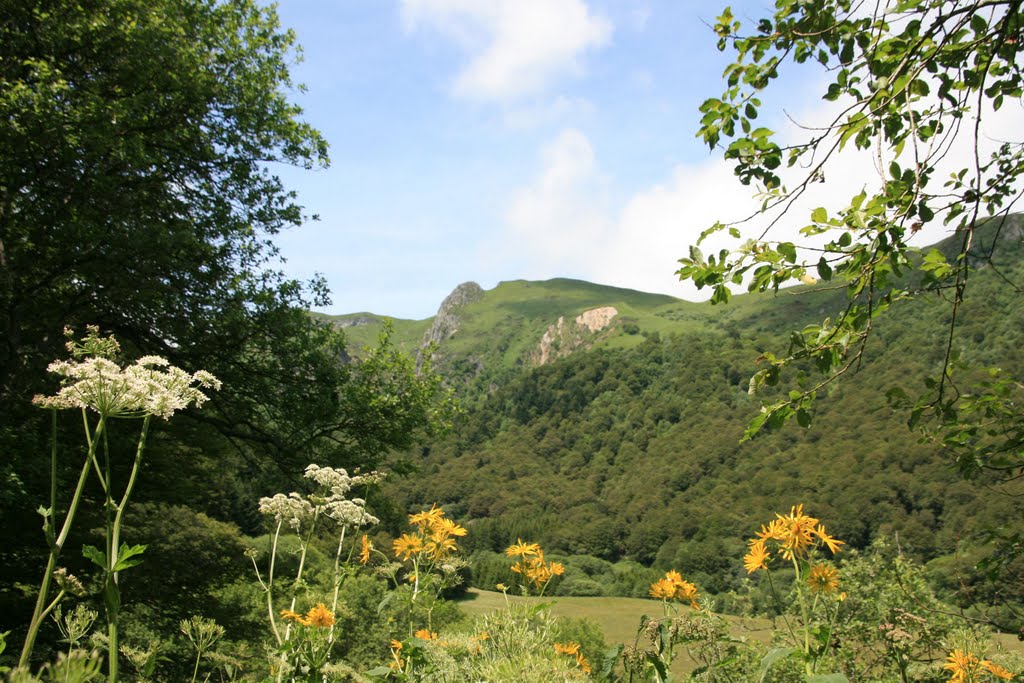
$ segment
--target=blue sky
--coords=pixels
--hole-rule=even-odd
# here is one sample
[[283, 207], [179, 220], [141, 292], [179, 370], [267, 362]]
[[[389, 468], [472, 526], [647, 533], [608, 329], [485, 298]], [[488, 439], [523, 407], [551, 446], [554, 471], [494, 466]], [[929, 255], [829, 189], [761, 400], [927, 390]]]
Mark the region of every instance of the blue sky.
[[[280, 0], [281, 24], [296, 31], [305, 56], [292, 75], [308, 89], [293, 96], [330, 142], [332, 165], [326, 170], [277, 169], [305, 207], [321, 219], [278, 236], [287, 274], [304, 279], [321, 272], [332, 289], [332, 314], [365, 311], [401, 318], [422, 319], [433, 315], [444, 297], [458, 284], [472, 279], [488, 290], [503, 280], [571, 277], [692, 299], [704, 298], [673, 275], [678, 260], [703, 229], [718, 219], [736, 219], [754, 206], [750, 191], [732, 178], [730, 168], [695, 138], [701, 101], [721, 94], [721, 74], [726, 61], [709, 26], [722, 7], [717, 3], [679, 0]], [[824, 74], [807, 68], [786, 74], [766, 99], [765, 125], [785, 131], [790, 117], [801, 122], [819, 119]], [[770, 16], [772, 3], [750, 0], [731, 4], [740, 20]], [[812, 201], [824, 204], [850, 197], [850, 183], [840, 175]], [[852, 178], [871, 176], [870, 162], [853, 160], [846, 172]]]

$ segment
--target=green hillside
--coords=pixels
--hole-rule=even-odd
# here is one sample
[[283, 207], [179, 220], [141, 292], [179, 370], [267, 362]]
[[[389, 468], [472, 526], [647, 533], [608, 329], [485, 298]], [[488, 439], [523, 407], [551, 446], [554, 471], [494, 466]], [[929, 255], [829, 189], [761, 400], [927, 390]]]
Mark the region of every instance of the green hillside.
[[[738, 296], [727, 307], [697, 304], [569, 280], [503, 283], [461, 311], [459, 332], [439, 345], [440, 366], [469, 407], [451, 436], [409, 456], [417, 472], [393, 483], [387, 492], [409, 509], [437, 502], [471, 529], [466, 546], [479, 551], [500, 551], [519, 536], [536, 540], [555, 553], [683, 571], [712, 593], [742, 590], [745, 574], [737, 560], [759, 524], [801, 502], [854, 548], [866, 548], [881, 538], [929, 565], [935, 583], [950, 592], [969, 585], [974, 600], [985, 590], [973, 566], [986, 552], [981, 530], [996, 527], [1020, 531], [1024, 514], [1020, 482], [991, 488], [963, 480], [943, 453], [906, 427], [906, 415], [887, 408], [885, 391], [897, 387], [918, 394], [920, 380], [941, 365], [948, 322], [927, 299], [900, 305], [900, 324], [879, 327], [869, 345], [863, 369], [820, 400], [812, 429], [792, 428], [740, 445], [740, 436], [764, 397], [748, 395], [748, 380], [765, 350], [785, 351], [788, 332], [818, 319], [841, 306], [843, 293], [816, 287], [793, 288], [774, 295]], [[972, 295], [982, 302], [960, 321], [961, 357], [981, 366], [998, 364], [1014, 372], [1024, 367], [1024, 316], [1010, 282], [1024, 281], [1019, 254], [1004, 249], [1001, 262], [977, 270], [971, 279]], [[602, 305], [618, 309], [614, 322], [568, 355], [540, 365], [528, 362], [545, 329], [556, 321]], [[567, 581], [562, 590], [570, 594], [622, 594], [622, 587], [598, 580], [579, 585]]]

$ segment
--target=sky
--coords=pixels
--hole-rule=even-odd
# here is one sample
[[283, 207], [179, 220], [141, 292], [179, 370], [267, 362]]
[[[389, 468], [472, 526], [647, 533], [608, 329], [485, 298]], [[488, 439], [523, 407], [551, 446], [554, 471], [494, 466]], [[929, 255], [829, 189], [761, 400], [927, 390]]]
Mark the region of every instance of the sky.
[[[721, 7], [717, 2], [686, 0], [281, 0], [277, 6], [282, 25], [295, 31], [304, 56], [291, 73], [306, 89], [291, 96], [331, 144], [329, 169], [274, 168], [308, 212], [320, 218], [277, 236], [286, 274], [302, 280], [323, 274], [332, 292], [331, 315], [364, 311], [404, 319], [428, 319], [457, 284], [473, 280], [487, 290], [506, 280], [568, 277], [698, 301], [709, 295], [679, 281], [674, 271], [702, 230], [718, 220], [736, 220], [755, 210], [751, 188], [740, 185], [725, 162], [697, 138], [700, 102], [723, 92], [721, 76], [729, 55], [718, 51], [711, 26]], [[785, 140], [828, 115], [830, 105], [821, 101], [826, 74], [805, 66], [790, 68], [764, 99], [763, 123]], [[860, 185], [878, 177], [871, 157], [849, 155], [780, 228], [784, 237], [807, 223], [808, 210], [818, 205], [841, 208]], [[748, 26], [771, 13], [772, 2], [732, 1], [734, 15]], [[1024, 128], [1019, 109], [1004, 124], [1009, 131]]]

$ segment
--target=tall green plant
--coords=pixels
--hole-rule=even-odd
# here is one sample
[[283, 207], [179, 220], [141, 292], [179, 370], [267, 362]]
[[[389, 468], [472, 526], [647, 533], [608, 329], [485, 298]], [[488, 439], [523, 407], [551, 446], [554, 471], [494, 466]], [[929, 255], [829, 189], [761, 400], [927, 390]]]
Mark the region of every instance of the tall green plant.
[[[56, 565], [72, 528], [90, 470], [95, 474], [104, 494], [104, 549], [84, 546], [82, 553], [103, 571], [102, 594], [108, 625], [108, 678], [112, 683], [118, 680], [119, 615], [121, 604], [119, 584], [119, 572], [139, 564], [145, 545], [130, 546], [120, 541], [124, 514], [137, 482], [152, 417], [157, 416], [167, 420], [176, 412], [193, 404], [200, 405], [208, 399], [198, 387], [217, 389], [221, 383], [209, 373], [201, 371], [190, 374], [155, 356], [146, 356], [125, 367], [119, 365], [120, 346], [113, 337], [100, 337], [98, 326], [90, 326], [81, 341], [76, 341], [71, 330], [64, 331], [71, 360], [52, 362], [48, 370], [62, 378], [60, 389], [52, 396], [36, 396], [34, 403], [51, 410], [78, 409], [82, 414], [86, 451], [77, 482], [58, 532], [56, 524], [58, 503], [56, 433], [51, 454], [50, 507], [40, 508], [50, 551], [18, 667], [28, 666], [39, 629], [45, 618], [77, 584], [76, 580]], [[111, 456], [107, 431], [109, 421], [115, 419], [141, 419], [142, 423], [128, 480], [121, 491], [116, 491], [112, 477]], [[52, 580], [58, 583], [57, 594], [50, 600]]]

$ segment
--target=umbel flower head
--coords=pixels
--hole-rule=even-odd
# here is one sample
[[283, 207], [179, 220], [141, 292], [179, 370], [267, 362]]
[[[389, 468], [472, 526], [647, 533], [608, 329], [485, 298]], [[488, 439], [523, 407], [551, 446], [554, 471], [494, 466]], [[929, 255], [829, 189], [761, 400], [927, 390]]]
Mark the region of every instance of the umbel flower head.
[[166, 359], [156, 356], [145, 356], [122, 368], [115, 360], [121, 349], [114, 337], [100, 338], [98, 326], [88, 326], [85, 338], [80, 342], [75, 341], [70, 330], [66, 328], [65, 333], [69, 340], [66, 345], [73, 359], [55, 361], [48, 366], [48, 371], [62, 377], [60, 388], [54, 396], [37, 395], [32, 402], [44, 408], [63, 409], [76, 408], [89, 409], [107, 417], [138, 417], [153, 415], [168, 419], [176, 412], [194, 404], [200, 406], [209, 398], [199, 388], [219, 390], [221, 383], [211, 374], [202, 370], [190, 374], [179, 368], [170, 365]]

